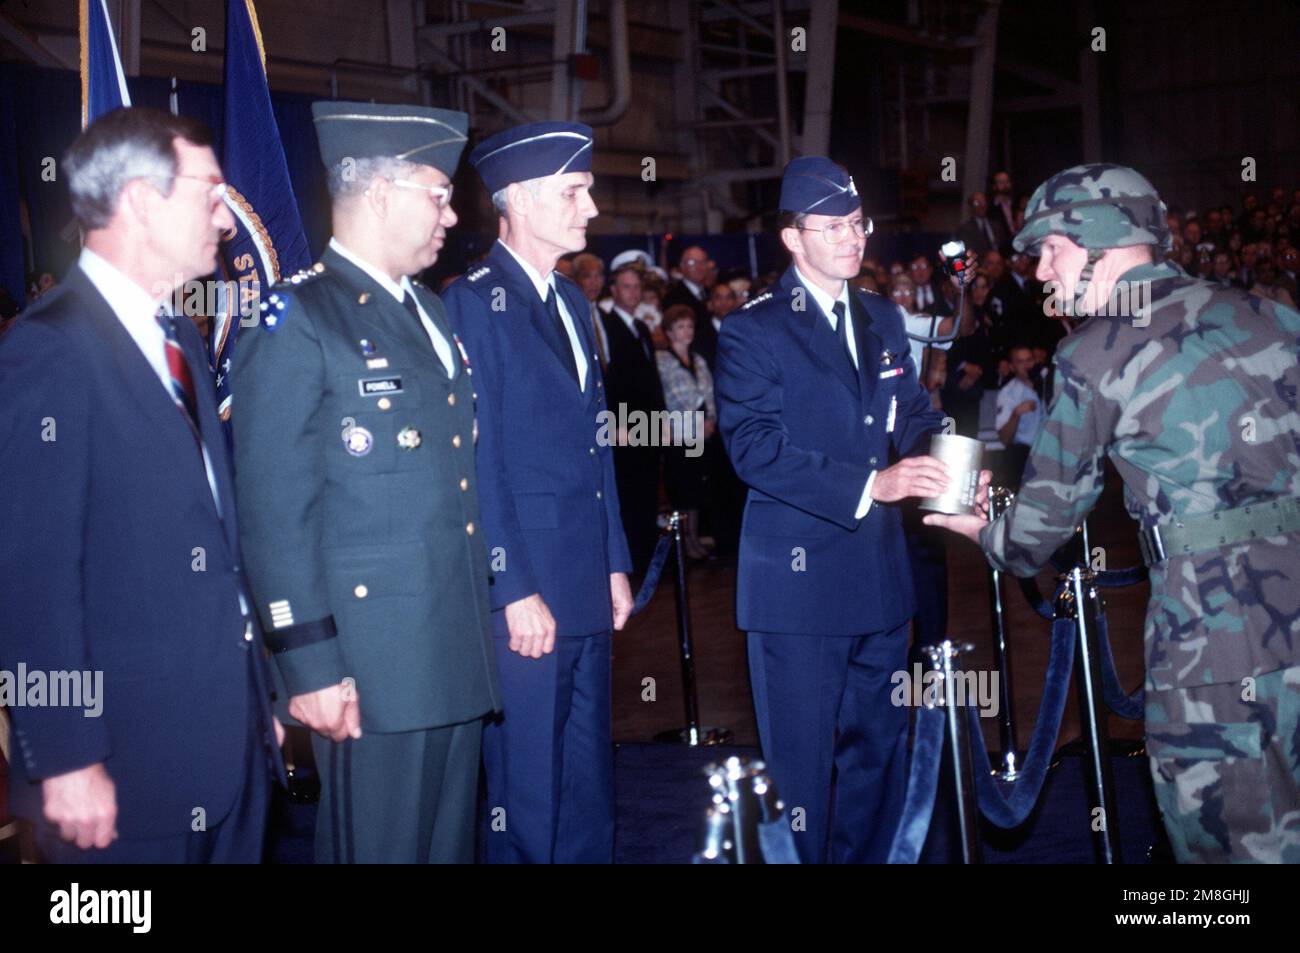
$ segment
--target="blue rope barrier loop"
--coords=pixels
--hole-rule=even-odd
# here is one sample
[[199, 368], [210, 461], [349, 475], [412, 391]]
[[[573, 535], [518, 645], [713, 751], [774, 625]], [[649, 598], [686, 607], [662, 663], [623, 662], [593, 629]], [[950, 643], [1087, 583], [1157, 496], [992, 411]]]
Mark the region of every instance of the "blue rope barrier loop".
[[903, 814], [886, 862], [890, 864], [912, 864], [917, 862], [930, 826], [936, 794], [946, 726], [943, 712], [938, 708], [921, 707], [918, 712], [912, 758], [906, 790]]
[[1117, 570], [1109, 570], [1093, 571], [1092, 585], [1102, 588], [1122, 588], [1136, 584], [1147, 579], [1149, 574], [1148, 568], [1144, 564]]
[[1106, 617], [1102, 612], [1095, 621], [1097, 628], [1100, 653], [1103, 696], [1108, 707], [1118, 716], [1130, 720], [1141, 720], [1144, 716], [1144, 688], [1140, 687], [1131, 695], [1125, 692], [1116, 670], [1112, 651], [1110, 645]]
[[1004, 796], [993, 775], [986, 767], [990, 763], [981, 728], [979, 715], [975, 707], [967, 706], [970, 721], [977, 793], [980, 808], [986, 819], [998, 827], [1010, 830], [1025, 822], [1037, 802], [1054, 749], [1068, 695], [1077, 629], [1074, 619], [1062, 618], [1054, 621], [1048, 667], [1040, 708], [1020, 779], [1012, 783], [1010, 797]]
[[670, 532], [666, 532], [660, 536], [650, 563], [636, 597], [631, 614], [635, 615], [643, 610], [651, 600], [656, 590], [661, 577], [664, 566], [671, 551], [674, 537]]
[[1032, 577], [1015, 577], [1021, 591], [1032, 609], [1041, 617], [1048, 620], [1053, 619], [1053, 612], [1052, 603], [1044, 597], [1038, 586], [1036, 579]]

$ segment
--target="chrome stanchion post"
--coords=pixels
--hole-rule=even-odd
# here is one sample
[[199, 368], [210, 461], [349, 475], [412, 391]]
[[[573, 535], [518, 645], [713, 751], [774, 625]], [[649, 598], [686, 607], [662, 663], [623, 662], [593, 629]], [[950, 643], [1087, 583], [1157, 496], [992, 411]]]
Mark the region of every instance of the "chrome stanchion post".
[[[999, 674], [1000, 711], [999, 716], [999, 732], [1001, 748], [1000, 766], [992, 772], [1001, 780], [1011, 782], [1018, 778], [1017, 752], [1018, 748], [1014, 722], [1012, 680], [1002, 588], [1002, 572], [996, 569], [991, 569], [990, 600], [995, 632], [994, 645], [995, 659]], [[989, 487], [990, 519], [996, 519], [1009, 507], [1015, 495], [1008, 487]]]
[[1085, 754], [1085, 769], [1091, 809], [1091, 825], [1098, 854], [1102, 862], [1108, 864], [1122, 863], [1113, 776], [1107, 734], [1107, 716], [1100, 687], [1100, 658], [1095, 619], [1098, 608], [1098, 598], [1091, 571], [1077, 565], [1067, 573], [1069, 599], [1077, 626], [1076, 647], [1077, 684]]
[[698, 719], [698, 701], [691, 630], [689, 596], [686, 563], [682, 533], [682, 516], [677, 510], [669, 515], [668, 530], [672, 535], [674, 556], [676, 567], [675, 583], [676, 611], [686, 724], [684, 729], [664, 732], [656, 736], [656, 742], [683, 742], [691, 746], [710, 746], [728, 743], [732, 739], [730, 730], [700, 727]]
[[[973, 645], [945, 640], [938, 645], [923, 647], [922, 652], [928, 658], [931, 671], [940, 673], [942, 689], [938, 703], [944, 707], [947, 726], [948, 749], [954, 776], [954, 792], [959, 822], [963, 864], [982, 864], [978, 819], [979, 814], [970, 749], [969, 727], [964, 704], [959, 705], [955, 696], [956, 673], [959, 669], [955, 664], [963, 655], [973, 651]], [[926, 692], [926, 707], [934, 707], [932, 701]]]

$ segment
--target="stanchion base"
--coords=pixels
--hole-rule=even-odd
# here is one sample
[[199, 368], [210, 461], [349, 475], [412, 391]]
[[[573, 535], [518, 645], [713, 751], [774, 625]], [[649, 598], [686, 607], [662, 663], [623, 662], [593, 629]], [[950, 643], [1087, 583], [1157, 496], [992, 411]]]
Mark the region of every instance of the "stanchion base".
[[730, 744], [732, 740], [732, 732], [728, 729], [705, 727], [700, 727], [693, 733], [689, 728], [664, 731], [654, 736], [654, 742], [659, 743], [685, 744], [694, 747], [706, 747]]
[[[1023, 774], [1026, 755], [1025, 751], [1016, 751], [1012, 767], [1008, 768], [1006, 760], [1001, 751], [989, 752], [990, 764], [990, 774], [1000, 782], [1010, 783], [1019, 780]], [[1056, 761], [1049, 763], [1049, 771], [1056, 766]]]

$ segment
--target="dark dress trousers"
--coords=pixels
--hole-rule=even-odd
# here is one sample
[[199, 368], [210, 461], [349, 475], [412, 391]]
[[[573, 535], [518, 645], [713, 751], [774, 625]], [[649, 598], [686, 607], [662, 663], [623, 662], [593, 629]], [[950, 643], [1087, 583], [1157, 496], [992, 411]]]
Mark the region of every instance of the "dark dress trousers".
[[[38, 672], [102, 672], [102, 713], [89, 718], [84, 707], [14, 706], [10, 784], [16, 813], [37, 823], [37, 839], [49, 859], [58, 862], [258, 862], [261, 856], [271, 775], [284, 776], [273, 736], [270, 685], [258, 622], [241, 611], [240, 594], [251, 608], [242, 568], [229, 460], [201, 338], [188, 318], [176, 319], [177, 334], [195, 386], [198, 436], [209, 452], [220, 508], [218, 512], [194, 429], [109, 304], [82, 270], [75, 266], [58, 288], [25, 313], [0, 342], [0, 603], [0, 670]], [[116, 788], [118, 839], [106, 850], [81, 850], [61, 840], [44, 819], [40, 780], [102, 762]]]
[[875, 502], [863, 518], [855, 516], [870, 472], [884, 470], [896, 456], [924, 452], [942, 420], [918, 382], [897, 308], [879, 296], [850, 290], [858, 367], [855, 371], [825, 316], [790, 267], [777, 287], [725, 319], [720, 337], [715, 385], [721, 430], [735, 471], [749, 487], [741, 538], [737, 586], [738, 626], [747, 631], [755, 708], [764, 754], [783, 801], [802, 824], [795, 841], [803, 861], [883, 861], [900, 816], [905, 784], [907, 711], [890, 703], [891, 676], [906, 665], [907, 625], [915, 607], [899, 508]]
[[419, 305], [451, 345], [454, 377], [438, 357], [420, 320], [366, 272], [330, 248], [316, 266], [267, 294], [259, 328], [244, 328], [234, 357], [232, 416], [242, 534], [251, 583], [280, 672], [290, 697], [352, 680], [360, 701], [362, 738], [335, 743], [313, 733], [313, 747], [323, 786], [314, 845], [318, 862], [471, 862], [482, 717], [500, 706], [489, 635], [487, 556], [479, 513], [480, 484], [474, 458], [474, 388], [437, 295], [415, 284]]
[[[588, 359], [583, 388], [574, 380], [570, 339], [561, 336], [538, 291], [508, 249], [496, 242], [483, 263], [447, 288], [444, 301], [469, 354], [478, 398], [480, 437], [477, 448], [484, 527], [492, 563], [493, 639], [502, 679], [503, 714], [484, 730], [484, 763], [488, 782], [487, 851], [490, 862], [611, 863], [613, 853], [612, 752], [610, 717], [611, 572], [630, 572], [631, 562], [621, 523], [613, 459], [607, 439], [600, 438], [607, 402], [585, 297], [575, 283], [557, 274], [553, 277]], [[510, 652], [504, 609], [510, 603], [539, 592], [557, 622], [556, 649], [538, 660]]]

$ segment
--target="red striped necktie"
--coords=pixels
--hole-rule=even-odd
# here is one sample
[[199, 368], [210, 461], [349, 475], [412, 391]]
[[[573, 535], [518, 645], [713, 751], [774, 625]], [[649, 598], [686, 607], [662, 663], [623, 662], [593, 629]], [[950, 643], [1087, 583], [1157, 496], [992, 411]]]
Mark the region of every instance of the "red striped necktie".
[[197, 441], [202, 444], [200, 427], [197, 415], [197, 399], [190, 367], [186, 359], [178, 338], [175, 318], [160, 308], [155, 317], [165, 333], [165, 352], [173, 398], [185, 416]]

